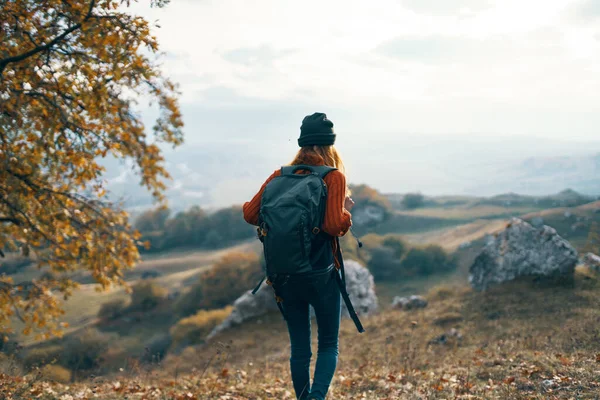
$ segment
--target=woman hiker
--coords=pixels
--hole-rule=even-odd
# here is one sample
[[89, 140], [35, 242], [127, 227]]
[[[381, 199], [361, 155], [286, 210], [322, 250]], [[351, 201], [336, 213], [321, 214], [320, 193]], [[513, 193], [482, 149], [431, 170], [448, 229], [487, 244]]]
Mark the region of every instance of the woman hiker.
[[[351, 210], [354, 204], [349, 194], [344, 173], [344, 165], [334, 145], [336, 137], [332, 123], [323, 112], [304, 117], [298, 142], [300, 149], [290, 165], [277, 170], [269, 177], [251, 201], [244, 204], [243, 209], [244, 217], [247, 222], [257, 226], [261, 241], [282, 239], [271, 236], [278, 234], [275, 218], [268, 219], [268, 213], [274, 214], [273, 208], [269, 209], [263, 196], [266, 187], [271, 197], [276, 197], [275, 203], [282, 204], [284, 196], [294, 189], [280, 189], [269, 183], [279, 179], [279, 186], [283, 185], [282, 174], [309, 174], [320, 175], [325, 184], [326, 197], [322, 197], [324, 213], [321, 217], [322, 225], [313, 228], [308, 255], [309, 271], [300, 273], [279, 274], [273, 283], [271, 276], [267, 276], [275, 291], [287, 324], [291, 345], [290, 370], [297, 398], [304, 400], [324, 400], [336, 369], [338, 357], [338, 343], [341, 309], [340, 288], [336, 282], [341, 255], [337, 248], [339, 242], [336, 238], [345, 235], [351, 226]], [[313, 381], [311, 387], [309, 372], [311, 356], [311, 323], [309, 305], [313, 306], [318, 327], [318, 351]], [[300, 211], [285, 211], [292, 214], [278, 220], [292, 221]], [[265, 245], [265, 255], [268, 273], [270, 260], [275, 260], [274, 256], [266, 254], [269, 249]], [[290, 184], [298, 186], [300, 179], [289, 179]], [[309, 170], [295, 167], [300, 165], [314, 167]], [[298, 235], [298, 228], [292, 227], [293, 231]], [[277, 190], [284, 191], [281, 195], [276, 194]]]

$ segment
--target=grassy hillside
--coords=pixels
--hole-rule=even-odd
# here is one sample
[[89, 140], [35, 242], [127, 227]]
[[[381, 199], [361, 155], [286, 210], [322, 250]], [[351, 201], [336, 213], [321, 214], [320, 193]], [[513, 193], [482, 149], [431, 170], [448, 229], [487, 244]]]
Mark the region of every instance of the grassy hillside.
[[[212, 265], [225, 254], [231, 251], [258, 251], [258, 243], [251, 242], [221, 250], [211, 251], [169, 252], [157, 255], [145, 255], [142, 262], [133, 270], [126, 274], [125, 278], [130, 285], [134, 284], [145, 274], [158, 275], [154, 279], [159, 285], [165, 288], [171, 293], [177, 293], [197, 280], [198, 275]], [[69, 324], [69, 328], [64, 332], [68, 334], [75, 332], [98, 322], [97, 315], [102, 305], [120, 299], [125, 300], [130, 297], [125, 288], [116, 288], [106, 291], [97, 291], [97, 285], [90, 283], [84, 283], [92, 281], [87, 275], [81, 275], [78, 280], [82, 283], [80, 287], [68, 301], [64, 302], [65, 315], [63, 320]], [[28, 267], [12, 277], [18, 282], [33, 278], [39, 275], [39, 271], [33, 267]], [[33, 337], [29, 336], [24, 337], [19, 335], [15, 338], [25, 345], [29, 345], [36, 342]], [[20, 324], [15, 320], [15, 326], [19, 332]]]
[[[503, 230], [508, 217], [517, 215], [529, 220], [540, 218], [577, 246], [583, 245], [592, 222], [600, 222], [600, 201], [575, 207], [541, 209], [530, 206], [481, 204], [481, 199], [447, 198], [443, 204], [414, 210], [394, 210], [386, 221], [369, 229], [375, 234], [364, 239], [372, 245], [380, 242], [384, 233], [398, 234], [410, 246], [439, 245], [456, 255], [458, 267], [455, 271], [377, 283], [378, 297], [385, 310], [368, 320], [369, 333], [358, 337], [348, 321], [343, 324], [340, 370], [333, 387], [334, 398], [346, 399], [427, 398], [576, 398], [586, 399], [596, 388], [593, 379], [600, 331], [586, 321], [600, 321], [598, 298], [598, 277], [584, 270], [579, 270], [573, 287], [544, 287], [528, 282], [514, 283], [477, 294], [467, 288], [468, 269], [484, 242], [485, 236]], [[65, 304], [65, 320], [70, 324], [65, 342], [53, 341], [37, 344], [30, 338], [17, 337], [21, 344], [42, 354], [60, 346], [67, 351], [77, 336], [93, 327], [109, 345], [97, 367], [78, 372], [62, 371], [58, 365], [48, 367], [44, 377], [30, 374], [20, 383], [3, 375], [2, 388], [39, 388], [40, 398], [56, 398], [45, 392], [50, 388], [60, 395], [90, 388], [89, 375], [103, 375], [93, 380], [104, 398], [121, 398], [126, 393], [143, 392], [149, 399], [157, 388], [165, 398], [229, 399], [292, 399], [287, 368], [288, 346], [284, 325], [278, 314], [268, 315], [224, 334], [211, 343], [189, 347], [171, 345], [172, 334], [181, 335], [178, 299], [198, 282], [198, 277], [230, 251], [259, 252], [260, 244], [253, 240], [231, 248], [215, 251], [177, 251], [143, 255], [144, 261], [125, 277], [131, 285], [148, 276], [169, 296], [151, 311], [136, 311], [116, 320], [98, 319], [98, 312], [107, 303], [129, 301], [130, 296], [123, 288], [98, 293], [87, 275], [77, 276], [82, 288]], [[407, 313], [386, 309], [394, 296], [426, 293], [432, 304], [424, 311]], [[13, 276], [18, 282], [40, 275], [33, 267], [19, 267]], [[67, 375], [83, 382], [68, 388], [45, 381]], [[343, 240], [349, 258], [357, 249], [351, 237]], [[155, 358], [152, 352], [158, 347], [169, 352], [166, 359]], [[0, 353], [0, 368], [9, 369], [12, 362]], [[364, 257], [370, 249], [367, 245], [360, 254]]]
[[[359, 335], [350, 321], [342, 323], [340, 363], [331, 390], [331, 399], [468, 399], [595, 399], [600, 391], [600, 385], [597, 381], [597, 366], [600, 359], [600, 327], [589, 321], [600, 321], [600, 299], [597, 295], [600, 283], [598, 277], [579, 269], [571, 286], [550, 286], [523, 281], [496, 287], [485, 293], [478, 293], [462, 287], [444, 286], [433, 289], [426, 295], [431, 305], [423, 310], [408, 312], [385, 309], [378, 315], [365, 319], [367, 333]], [[92, 388], [98, 398], [119, 399], [126, 395], [136, 398], [227, 399], [293, 399], [288, 368], [289, 346], [284, 324], [279, 315], [275, 313], [224, 333], [211, 342], [168, 357], [159, 363], [129, 363], [117, 374], [69, 385], [45, 382], [31, 375], [24, 380], [15, 380], [0, 374], [1, 390], [17, 393], [35, 393], [37, 398], [52, 399], [66, 394], [91, 393]]]

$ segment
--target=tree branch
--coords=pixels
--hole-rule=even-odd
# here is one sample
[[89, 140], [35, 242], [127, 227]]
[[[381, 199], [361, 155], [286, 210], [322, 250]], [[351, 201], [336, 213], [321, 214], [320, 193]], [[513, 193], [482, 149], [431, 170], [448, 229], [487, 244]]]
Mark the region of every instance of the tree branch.
[[22, 54], [0, 60], [0, 74], [2, 74], [7, 65], [11, 63], [22, 61], [38, 53], [49, 49], [61, 41], [73, 32], [81, 28], [82, 24], [86, 21], [92, 16], [92, 12], [95, 5], [96, 0], [92, 0], [89, 7], [88, 12], [84, 18], [81, 22], [76, 24], [69, 28], [49, 42], [44, 45], [38, 46], [29, 51]]
[[3, 223], [8, 222], [12, 223], [16, 225], [20, 225], [20, 221], [14, 218], [6, 217], [0, 217], [0, 223]]

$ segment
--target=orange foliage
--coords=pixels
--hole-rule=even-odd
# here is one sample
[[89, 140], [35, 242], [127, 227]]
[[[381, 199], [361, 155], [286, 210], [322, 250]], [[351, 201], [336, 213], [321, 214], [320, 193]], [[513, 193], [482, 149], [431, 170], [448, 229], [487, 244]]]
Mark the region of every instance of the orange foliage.
[[[133, 267], [138, 260], [139, 237], [128, 221], [128, 215], [106, 200], [100, 158], [111, 156], [121, 159], [133, 159], [142, 183], [158, 201], [163, 200], [164, 180], [168, 176], [159, 146], [160, 142], [177, 145], [182, 142], [182, 119], [176, 99], [177, 87], [162, 75], [153, 56], [159, 50], [148, 21], [126, 10], [128, 0], [90, 0], [73, 2], [21, 0], [0, 2], [0, 15], [11, 17], [0, 20], [0, 251], [18, 251], [34, 253], [39, 266], [55, 272], [37, 280], [17, 285], [8, 278], [0, 275], [0, 332], [10, 332], [11, 317], [18, 316], [24, 323], [24, 334], [38, 329], [46, 336], [60, 333], [59, 319], [62, 314], [58, 294], [67, 298], [77, 285], [66, 276], [74, 270], [87, 270], [102, 288], [122, 283], [123, 270]], [[141, 117], [136, 112], [135, 99], [147, 98], [157, 104], [160, 112], [151, 137], [147, 136]], [[165, 1], [155, 1], [151, 3], [160, 7]]]

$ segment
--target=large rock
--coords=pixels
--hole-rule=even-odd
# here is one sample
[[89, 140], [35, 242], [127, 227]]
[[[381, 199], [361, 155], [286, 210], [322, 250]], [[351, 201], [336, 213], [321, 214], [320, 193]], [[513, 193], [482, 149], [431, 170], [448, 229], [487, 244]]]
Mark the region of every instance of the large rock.
[[514, 217], [508, 225], [507, 229], [490, 239], [471, 267], [469, 280], [474, 289], [484, 290], [493, 284], [509, 281], [521, 276], [540, 276], [544, 277], [559, 276], [571, 277], [578, 260], [577, 251], [551, 227], [545, 226], [537, 229], [520, 219]]
[[[249, 290], [234, 302], [231, 314], [209, 334], [208, 339], [210, 339], [219, 333], [232, 327], [241, 324], [250, 319], [278, 310], [274, 297], [273, 289], [266, 285], [264, 285], [254, 296]], [[367, 268], [363, 267], [359, 262], [349, 260], [345, 262], [346, 286], [353, 305], [359, 316], [363, 316], [371, 314], [377, 310], [378, 304], [373, 277]], [[349, 317], [345, 304], [342, 299], [342, 316]]]

